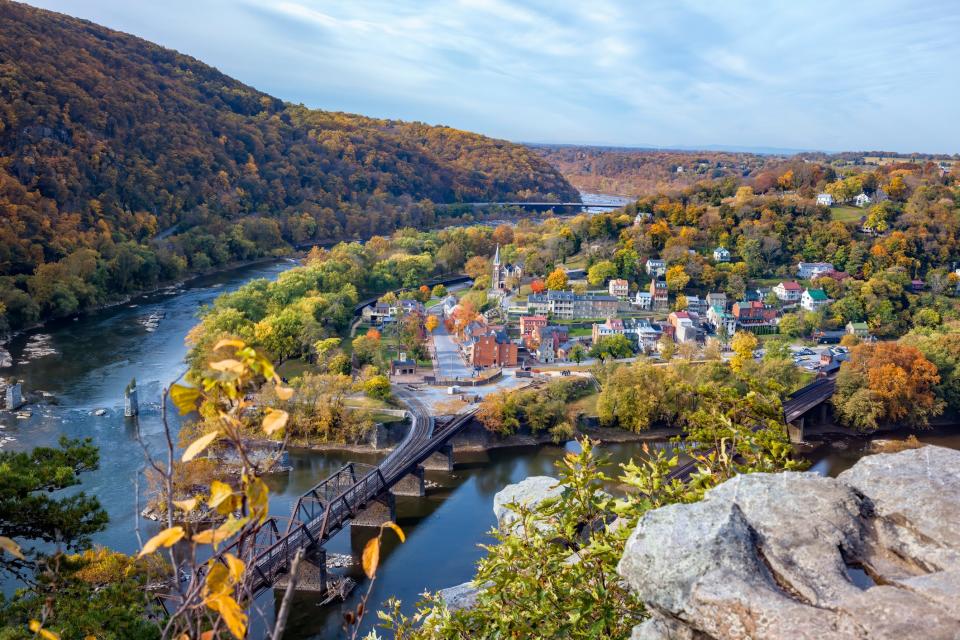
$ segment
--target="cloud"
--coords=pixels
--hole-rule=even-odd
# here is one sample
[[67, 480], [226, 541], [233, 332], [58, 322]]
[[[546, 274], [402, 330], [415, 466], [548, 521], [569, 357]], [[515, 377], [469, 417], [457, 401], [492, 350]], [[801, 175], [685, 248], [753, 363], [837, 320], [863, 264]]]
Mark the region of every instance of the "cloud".
[[330, 0], [227, 0], [148, 2], [144, 0], [91, 0], [80, 7], [70, 0], [37, 0], [35, 4], [71, 13], [171, 46], [201, 59], [261, 89], [314, 107], [444, 123], [516, 140], [618, 144], [787, 146], [801, 148], [960, 151], [954, 106], [960, 101], [960, 37], [960, 4], [953, 1], [874, 0], [869, 7], [816, 0], [800, 3], [706, 3], [695, 0], [651, 0], [643, 2], [532, 0], [369, 0], [361, 3]]

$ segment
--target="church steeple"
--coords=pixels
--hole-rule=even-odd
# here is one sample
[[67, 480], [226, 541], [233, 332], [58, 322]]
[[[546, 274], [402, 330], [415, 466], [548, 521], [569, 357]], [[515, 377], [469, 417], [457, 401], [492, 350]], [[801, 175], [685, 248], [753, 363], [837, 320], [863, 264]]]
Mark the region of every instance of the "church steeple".
[[495, 255], [493, 259], [493, 265], [495, 266], [499, 266], [500, 264], [499, 244], [497, 244]]

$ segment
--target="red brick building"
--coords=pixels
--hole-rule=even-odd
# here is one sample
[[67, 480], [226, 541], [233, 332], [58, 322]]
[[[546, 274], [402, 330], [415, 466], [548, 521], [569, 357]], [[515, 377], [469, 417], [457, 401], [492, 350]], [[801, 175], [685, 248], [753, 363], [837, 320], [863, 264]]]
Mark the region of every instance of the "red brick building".
[[520, 317], [520, 331], [524, 344], [529, 347], [534, 346], [537, 340], [534, 337], [538, 329], [546, 327], [548, 323], [548, 317], [541, 315], [528, 315]]
[[492, 367], [496, 366], [507, 367], [517, 366], [518, 356], [518, 349], [516, 344], [511, 341], [504, 331], [490, 331], [489, 332], [476, 336], [465, 342], [464, 348], [468, 363], [476, 367]]

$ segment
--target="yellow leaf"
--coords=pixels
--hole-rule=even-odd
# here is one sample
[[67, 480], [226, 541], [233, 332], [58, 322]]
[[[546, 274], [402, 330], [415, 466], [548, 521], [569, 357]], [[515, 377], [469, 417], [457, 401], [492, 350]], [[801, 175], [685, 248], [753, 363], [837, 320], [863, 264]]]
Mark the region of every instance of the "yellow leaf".
[[29, 625], [28, 625], [31, 632], [39, 635], [46, 640], [60, 640], [60, 636], [53, 632], [43, 629], [41, 623], [36, 620], [30, 620]]
[[223, 502], [233, 495], [233, 490], [231, 486], [223, 482], [217, 480], [213, 480], [210, 485], [211, 491], [209, 498], [207, 500], [208, 505], [212, 508], [216, 508]]
[[139, 557], [152, 553], [161, 547], [169, 547], [176, 543], [184, 537], [185, 533], [184, 529], [180, 526], [176, 526], [164, 530], [154, 536], [146, 543], [138, 556]]
[[259, 478], [255, 478], [248, 483], [245, 491], [248, 501], [248, 505], [252, 515], [259, 516], [258, 518], [261, 523], [265, 521], [268, 514], [269, 506], [269, 490], [265, 483]]
[[187, 462], [195, 458], [200, 453], [207, 448], [210, 444], [216, 440], [219, 435], [218, 431], [212, 431], [191, 443], [184, 452], [182, 458], [182, 462]]
[[275, 389], [276, 393], [279, 399], [285, 401], [290, 399], [293, 395], [293, 389], [288, 387], [281, 386], [280, 384], [276, 384]]
[[245, 367], [240, 361], [230, 358], [209, 363], [210, 368], [216, 371], [229, 372], [239, 375], [243, 374]]
[[209, 570], [204, 582], [204, 590], [205, 596], [215, 595], [219, 593], [226, 593], [230, 588], [228, 581], [229, 573], [227, 568], [215, 559], [211, 560], [212, 565]]
[[222, 339], [218, 341], [214, 347], [214, 352], [222, 348], [230, 346], [239, 349], [243, 348], [246, 345], [243, 341], [235, 339]]
[[227, 538], [229, 534], [223, 532], [218, 529], [209, 529], [193, 535], [192, 540], [199, 544], [217, 544]]
[[234, 555], [227, 553], [224, 555], [227, 565], [231, 582], [235, 584], [239, 583], [243, 577], [245, 569], [245, 563]]
[[175, 384], [170, 387], [170, 395], [174, 404], [182, 415], [190, 413], [196, 410], [197, 406], [197, 401], [200, 396], [200, 390], [197, 388]]
[[0, 536], [0, 549], [14, 556], [21, 560], [25, 559], [18, 544], [8, 537]]
[[399, 538], [401, 542], [405, 542], [405, 535], [402, 529], [394, 522], [388, 521], [381, 526], [381, 529], [385, 527], [393, 530]]
[[242, 640], [245, 636], [246, 631], [247, 617], [237, 602], [230, 596], [226, 594], [220, 594], [206, 600], [206, 604], [209, 608], [219, 613], [230, 631], [238, 640]]
[[262, 427], [264, 431], [267, 435], [271, 435], [284, 427], [287, 422], [289, 416], [287, 412], [281, 410], [269, 409], [263, 420]]
[[379, 537], [375, 537], [367, 542], [362, 553], [362, 566], [367, 577], [372, 579], [375, 576], [379, 561], [380, 545], [380, 541]]
[[94, 636], [92, 635], [88, 635], [86, 636], [85, 636], [84, 640], [96, 640], [98, 639]]
[[173, 501], [174, 506], [186, 512], [190, 512], [196, 508], [198, 502], [198, 498], [194, 497], [193, 498], [177, 501]]

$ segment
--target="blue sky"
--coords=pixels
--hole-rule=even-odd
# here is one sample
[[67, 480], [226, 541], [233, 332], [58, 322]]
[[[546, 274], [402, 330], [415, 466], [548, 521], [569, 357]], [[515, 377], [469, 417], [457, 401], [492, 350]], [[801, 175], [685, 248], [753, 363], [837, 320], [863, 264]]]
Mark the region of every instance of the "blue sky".
[[807, 149], [960, 152], [960, 1], [914, 1], [690, 1], [432, 0], [414, 1], [297, 0], [30, 0], [31, 4], [72, 14], [176, 48], [274, 96], [313, 107], [443, 124], [519, 141], [622, 145], [755, 146]]

